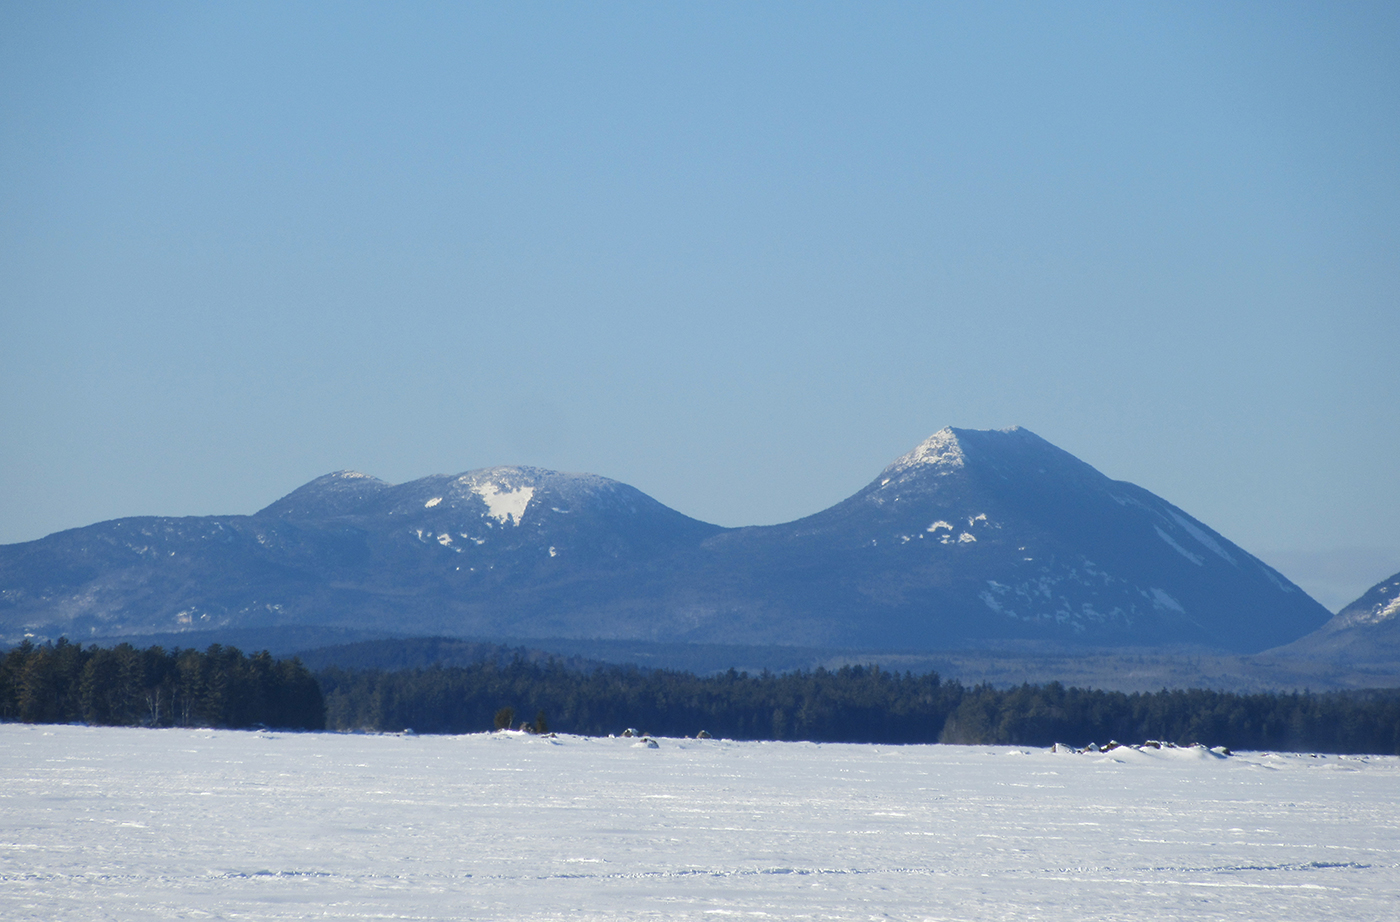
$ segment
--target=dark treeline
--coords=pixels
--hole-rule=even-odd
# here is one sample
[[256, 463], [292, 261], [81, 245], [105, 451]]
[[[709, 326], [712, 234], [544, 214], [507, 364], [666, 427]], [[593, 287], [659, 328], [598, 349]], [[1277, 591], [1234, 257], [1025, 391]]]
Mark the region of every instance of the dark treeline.
[[941, 681], [937, 674], [916, 676], [857, 666], [775, 675], [730, 672], [713, 676], [616, 666], [579, 670], [563, 663], [491, 660], [467, 666], [387, 671], [332, 668], [313, 676], [302, 663], [215, 645], [204, 651], [88, 647], [62, 641], [38, 646], [26, 642], [0, 657], [0, 720], [104, 725], [252, 727], [457, 733], [490, 730], [504, 707], [522, 716], [543, 714], [554, 731], [593, 735], [619, 733], [626, 728], [670, 737], [708, 733], [734, 739], [808, 740], [821, 742], [954, 743], [1038, 746], [1155, 740], [1247, 749], [1400, 754], [1400, 690], [1244, 695], [1198, 689], [1130, 694], [1047, 685], [1002, 689]]
[[191, 649], [166, 651], [160, 647], [137, 649], [125, 643], [114, 648], [84, 647], [64, 640], [39, 646], [26, 641], [0, 657], [0, 720], [40, 723], [81, 723], [124, 726], [212, 726], [232, 728], [262, 726], [295, 729], [324, 729], [324, 704], [316, 678], [297, 660], [275, 660], [266, 651], [248, 656], [235, 648], [213, 645], [203, 652]]
[[1400, 754], [1400, 691], [1264, 694], [1243, 695], [1202, 690], [1130, 694], [1047, 685], [1000, 689], [941, 681], [936, 674], [916, 676], [860, 667], [753, 676], [734, 672], [708, 677], [619, 666], [579, 672], [556, 663], [513, 662], [389, 672], [330, 669], [320, 672], [329, 728], [454, 733], [489, 730], [502, 707], [524, 716], [545, 712], [551, 730], [590, 735], [618, 734], [625, 728], [666, 736], [691, 736], [702, 730], [725, 738], [898, 743], [939, 742], [1038, 746], [1155, 740], [1261, 750]]

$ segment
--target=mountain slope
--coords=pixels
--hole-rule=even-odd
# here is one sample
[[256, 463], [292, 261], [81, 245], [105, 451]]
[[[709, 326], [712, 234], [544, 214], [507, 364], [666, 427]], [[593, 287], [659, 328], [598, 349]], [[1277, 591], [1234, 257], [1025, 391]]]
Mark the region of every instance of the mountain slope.
[[1277, 573], [1173, 505], [1134, 485], [1115, 481], [1024, 429], [985, 431], [944, 429], [898, 460], [861, 491], [825, 511], [783, 525], [727, 529], [693, 520], [623, 484], [600, 477], [517, 467], [492, 468], [392, 485], [357, 472], [326, 474], [250, 516], [123, 519], [0, 548], [0, 636], [94, 636], [209, 629], [312, 625], [424, 635], [512, 639], [562, 637], [927, 650], [1018, 643], [1075, 647], [1193, 644], [1250, 653], [1294, 640], [1326, 622], [1328, 612]]

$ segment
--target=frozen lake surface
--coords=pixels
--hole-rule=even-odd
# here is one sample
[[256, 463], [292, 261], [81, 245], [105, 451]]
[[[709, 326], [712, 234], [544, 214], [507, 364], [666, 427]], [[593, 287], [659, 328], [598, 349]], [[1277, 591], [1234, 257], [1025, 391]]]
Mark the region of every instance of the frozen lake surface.
[[430, 737], [0, 725], [0, 919], [25, 919], [795, 919], [1394, 919], [1400, 902], [1400, 759], [1246, 753], [1225, 759], [1196, 749], [1079, 754], [991, 747], [853, 745], [666, 740], [653, 750], [630, 739], [544, 738], [512, 734]]

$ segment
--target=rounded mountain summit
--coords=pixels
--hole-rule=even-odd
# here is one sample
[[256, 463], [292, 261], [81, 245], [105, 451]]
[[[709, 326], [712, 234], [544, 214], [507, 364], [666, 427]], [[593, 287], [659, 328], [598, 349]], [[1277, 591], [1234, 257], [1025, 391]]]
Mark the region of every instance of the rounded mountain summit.
[[1190, 644], [1245, 654], [1294, 641], [1327, 622], [1330, 613], [1273, 569], [1163, 499], [1130, 483], [1115, 481], [1023, 428], [992, 431], [943, 429], [891, 464], [857, 494], [817, 514], [782, 525], [726, 529], [690, 518], [623, 484], [602, 477], [523, 467], [497, 467], [391, 485], [365, 474], [344, 471], [320, 477], [251, 516], [120, 519], [0, 548], [0, 634], [12, 642], [26, 635], [76, 639], [175, 631], [313, 626], [484, 639], [583, 638], [927, 651], [1012, 645], [1021, 650]]

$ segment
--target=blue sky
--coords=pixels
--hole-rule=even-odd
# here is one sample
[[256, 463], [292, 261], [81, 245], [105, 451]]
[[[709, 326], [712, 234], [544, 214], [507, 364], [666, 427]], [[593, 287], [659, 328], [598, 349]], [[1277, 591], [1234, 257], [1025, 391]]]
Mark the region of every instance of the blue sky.
[[39, 4], [0, 2], [0, 526], [3, 543], [122, 515], [250, 513], [319, 474], [351, 467], [394, 481], [509, 462], [597, 473], [625, 481], [688, 514], [727, 526], [787, 521], [840, 501], [936, 428], [1025, 426], [1109, 474], [1157, 492], [1281, 569], [1333, 608], [1400, 568], [1400, 8], [1393, 4], [527, 4]]

